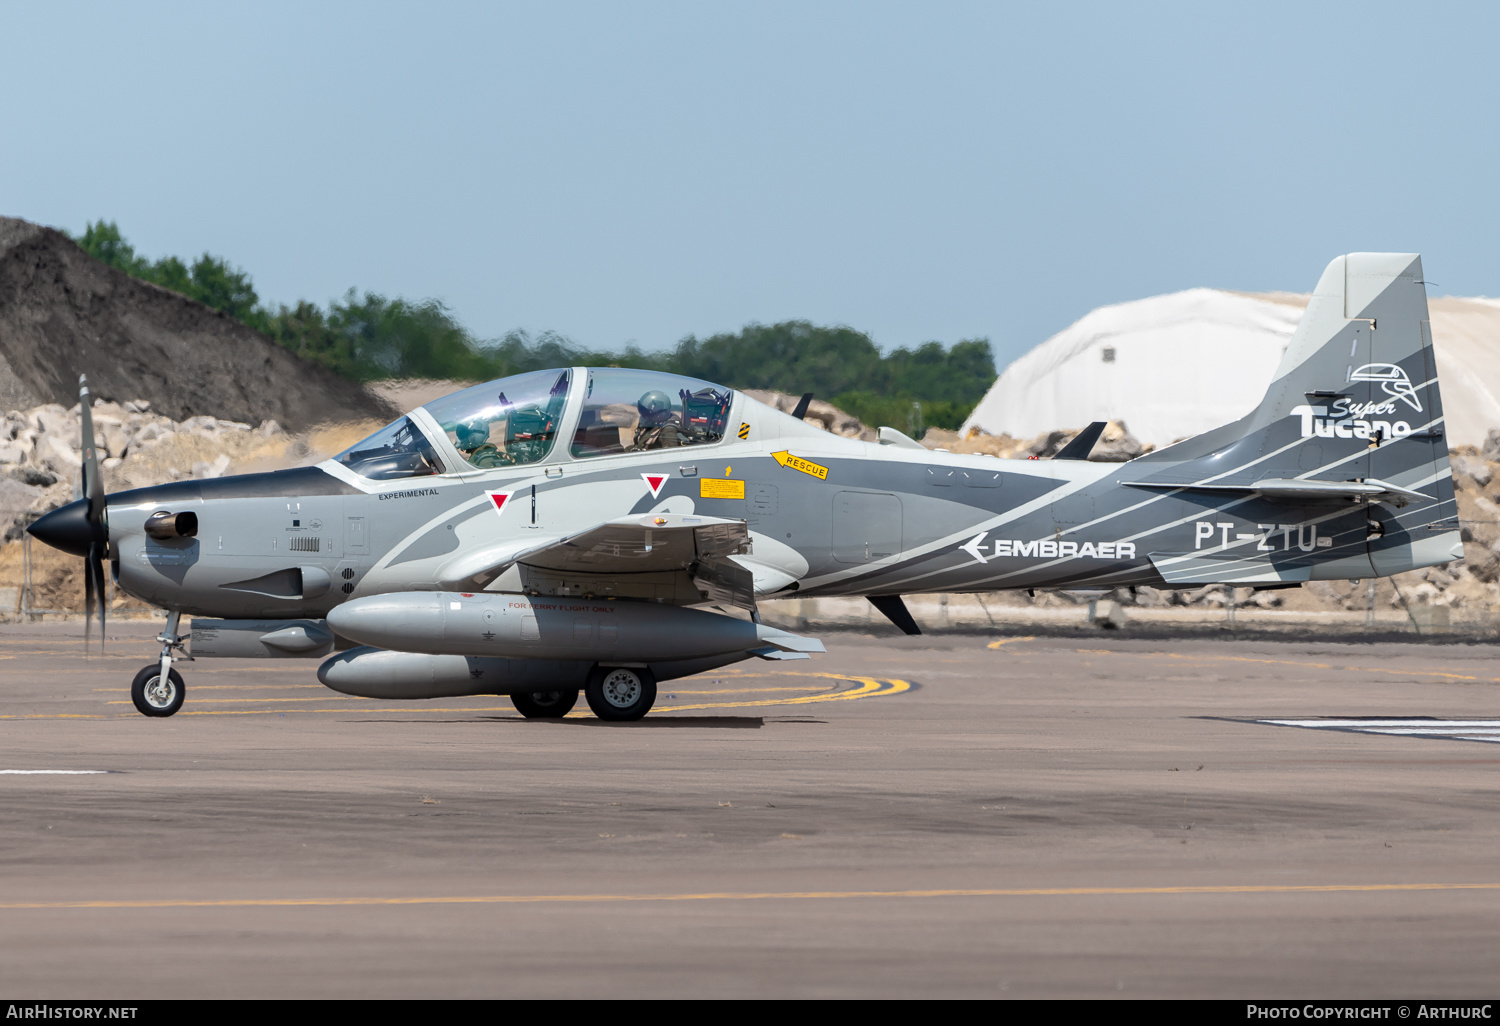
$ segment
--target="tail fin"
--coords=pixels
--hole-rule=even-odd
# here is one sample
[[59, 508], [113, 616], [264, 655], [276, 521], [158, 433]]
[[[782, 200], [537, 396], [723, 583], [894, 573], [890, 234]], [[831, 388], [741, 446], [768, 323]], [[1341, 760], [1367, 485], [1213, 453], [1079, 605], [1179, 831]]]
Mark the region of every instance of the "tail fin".
[[1216, 492], [1240, 492], [1296, 507], [1303, 521], [1336, 519], [1339, 504], [1363, 507], [1367, 536], [1357, 541], [1346, 528], [1335, 550], [1301, 562], [1329, 564], [1311, 578], [1383, 576], [1462, 557], [1421, 261], [1419, 255], [1358, 253], [1336, 258], [1326, 267], [1261, 404], [1243, 419], [1137, 460], [1137, 465], [1158, 464], [1148, 483]]

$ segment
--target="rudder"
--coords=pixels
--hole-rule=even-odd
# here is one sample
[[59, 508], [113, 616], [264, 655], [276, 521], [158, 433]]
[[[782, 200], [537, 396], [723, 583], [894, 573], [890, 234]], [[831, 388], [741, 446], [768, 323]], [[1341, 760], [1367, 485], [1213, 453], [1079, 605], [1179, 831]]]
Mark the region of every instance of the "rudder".
[[1137, 464], [1166, 464], [1148, 479], [1155, 487], [1172, 483], [1224, 492], [1252, 492], [1281, 501], [1325, 508], [1340, 503], [1364, 505], [1369, 531], [1362, 547], [1344, 533], [1335, 566], [1312, 576], [1383, 576], [1462, 557], [1431, 334], [1421, 259], [1417, 254], [1356, 253], [1336, 258], [1326, 267], [1261, 404], [1238, 421], [1141, 458]]

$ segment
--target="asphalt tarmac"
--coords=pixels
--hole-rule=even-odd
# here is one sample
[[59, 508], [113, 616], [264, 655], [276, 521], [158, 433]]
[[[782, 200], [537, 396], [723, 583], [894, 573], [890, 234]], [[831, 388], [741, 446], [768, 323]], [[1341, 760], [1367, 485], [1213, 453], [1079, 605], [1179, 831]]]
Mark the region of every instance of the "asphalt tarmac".
[[114, 624], [107, 656], [83, 659], [80, 624], [8, 625], [0, 635], [0, 998], [349, 997], [956, 997], [1493, 998], [1500, 939], [1500, 743], [1500, 646], [1136, 639], [1127, 636], [826, 636], [829, 654], [793, 664], [757, 661], [664, 686], [655, 713], [637, 724], [605, 725], [580, 710], [562, 722], [523, 721], [504, 698], [385, 703], [338, 696], [316, 684], [313, 661], [201, 661], [184, 665], [188, 704], [173, 719], [144, 719], [129, 705], [128, 680], [152, 656], [150, 624]]

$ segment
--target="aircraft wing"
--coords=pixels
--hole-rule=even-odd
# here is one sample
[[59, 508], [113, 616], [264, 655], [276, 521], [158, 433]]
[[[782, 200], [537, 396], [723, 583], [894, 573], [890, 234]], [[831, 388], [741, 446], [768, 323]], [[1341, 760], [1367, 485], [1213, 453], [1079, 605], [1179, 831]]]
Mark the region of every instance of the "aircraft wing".
[[[444, 566], [437, 575], [444, 586], [483, 588], [513, 566], [551, 578], [573, 579], [596, 584], [645, 575], [685, 575], [702, 600], [754, 609], [754, 575], [728, 557], [750, 552], [749, 530], [743, 521], [685, 514], [651, 513], [607, 521], [573, 535], [508, 543], [467, 553]], [[614, 589], [599, 587], [606, 594]]]
[[683, 569], [692, 563], [750, 551], [749, 531], [744, 521], [682, 514], [656, 513], [611, 520], [528, 553], [520, 560], [527, 565], [549, 570], [589, 572], [644, 572]]

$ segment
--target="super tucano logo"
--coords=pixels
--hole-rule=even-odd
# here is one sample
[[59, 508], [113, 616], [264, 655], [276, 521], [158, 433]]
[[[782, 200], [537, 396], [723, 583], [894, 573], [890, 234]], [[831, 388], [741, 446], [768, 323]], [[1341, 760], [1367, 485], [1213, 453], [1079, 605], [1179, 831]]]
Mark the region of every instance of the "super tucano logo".
[[1376, 419], [1374, 415], [1394, 413], [1395, 404], [1391, 402], [1375, 403], [1359, 403], [1342, 396], [1330, 406], [1304, 404], [1292, 408], [1289, 415], [1300, 418], [1300, 433], [1302, 438], [1338, 438], [1367, 440], [1373, 438], [1384, 440], [1404, 438], [1413, 431], [1409, 421]]
[[1349, 372], [1349, 382], [1379, 383], [1389, 399], [1364, 402], [1343, 395], [1328, 405], [1298, 405], [1290, 411], [1292, 416], [1300, 418], [1300, 433], [1303, 438], [1319, 437], [1385, 441], [1402, 438], [1412, 433], [1412, 425], [1406, 420], [1387, 419], [1400, 412], [1399, 401], [1416, 413], [1423, 412], [1422, 403], [1406, 371], [1397, 364], [1370, 363]]

